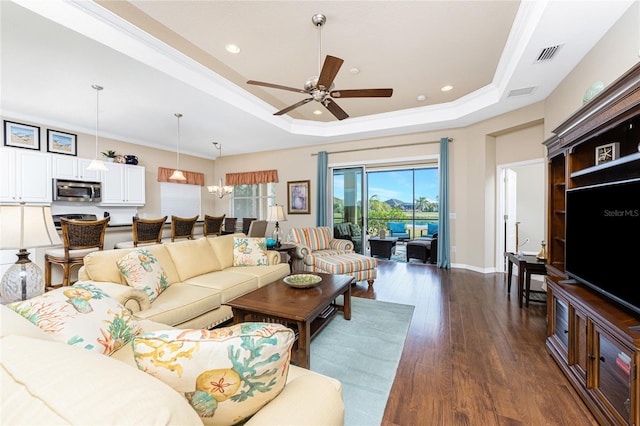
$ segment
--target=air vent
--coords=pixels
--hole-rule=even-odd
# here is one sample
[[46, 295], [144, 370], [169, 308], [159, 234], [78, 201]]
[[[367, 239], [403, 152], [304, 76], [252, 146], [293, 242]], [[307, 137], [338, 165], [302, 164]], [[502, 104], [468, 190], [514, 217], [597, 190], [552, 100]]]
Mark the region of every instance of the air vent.
[[531, 94], [535, 89], [537, 87], [528, 87], [524, 88], [516, 89], [510, 91], [508, 95], [508, 97], [513, 97], [527, 95]]
[[551, 60], [552, 58], [556, 53], [560, 47], [560, 45], [555, 45], [557, 46], [553, 46], [547, 47], [542, 49], [537, 58], [536, 62], [543, 62]]

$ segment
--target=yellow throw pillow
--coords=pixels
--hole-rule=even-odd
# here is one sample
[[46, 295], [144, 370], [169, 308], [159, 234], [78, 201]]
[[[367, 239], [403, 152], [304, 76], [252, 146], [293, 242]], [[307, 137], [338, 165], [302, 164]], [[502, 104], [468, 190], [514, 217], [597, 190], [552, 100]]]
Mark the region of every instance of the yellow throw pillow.
[[141, 328], [128, 310], [114, 299], [90, 283], [77, 283], [73, 286], [58, 288], [43, 295], [23, 301], [12, 303], [6, 306], [30, 321], [48, 334], [55, 340], [77, 347], [109, 355], [131, 341], [135, 335], [141, 333]]
[[234, 237], [233, 266], [264, 266], [269, 264], [267, 254], [266, 238]]
[[166, 273], [154, 255], [145, 249], [139, 249], [130, 252], [115, 262], [121, 273], [125, 278], [129, 286], [143, 290], [149, 298], [151, 303], [170, 285]]
[[273, 323], [242, 323], [231, 327], [209, 330], [171, 330], [146, 333], [136, 337], [133, 342], [134, 356], [138, 368], [165, 382], [184, 395], [205, 423], [209, 425], [227, 425], [240, 423], [249, 418], [280, 393], [286, 382], [290, 359], [290, 352], [295, 338], [292, 330], [282, 325]]

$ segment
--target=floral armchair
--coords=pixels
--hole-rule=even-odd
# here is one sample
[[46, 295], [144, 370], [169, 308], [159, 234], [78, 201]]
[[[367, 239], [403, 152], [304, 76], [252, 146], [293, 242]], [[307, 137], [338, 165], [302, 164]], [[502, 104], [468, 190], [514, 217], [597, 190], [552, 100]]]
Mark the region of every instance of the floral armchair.
[[292, 270], [312, 272], [317, 271], [315, 264], [315, 259], [319, 257], [353, 253], [353, 243], [348, 240], [334, 238], [330, 227], [311, 227], [307, 228], [292, 228], [289, 232], [287, 241], [296, 245], [292, 258]]

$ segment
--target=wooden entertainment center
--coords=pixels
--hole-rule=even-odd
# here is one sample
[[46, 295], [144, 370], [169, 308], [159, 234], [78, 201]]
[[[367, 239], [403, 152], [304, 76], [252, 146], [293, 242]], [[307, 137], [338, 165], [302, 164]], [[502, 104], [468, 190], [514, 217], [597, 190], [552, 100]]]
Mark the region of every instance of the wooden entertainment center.
[[[640, 326], [640, 315], [583, 285], [568, 282], [565, 270], [566, 191], [574, 188], [640, 177], [640, 62], [620, 78], [599, 93], [553, 131], [554, 136], [544, 142], [548, 152], [548, 259], [546, 280], [548, 288], [548, 320], [547, 349], [600, 423], [616, 425], [640, 425], [640, 381], [637, 376], [640, 362], [640, 331], [630, 328]], [[596, 148], [608, 145], [618, 141], [617, 150], [612, 159], [596, 160]], [[599, 247], [597, 241], [599, 231], [594, 229], [594, 256], [583, 262], [598, 262], [597, 250], [616, 250], [612, 247]], [[628, 194], [637, 198], [640, 194]], [[612, 265], [601, 265], [606, 269]], [[638, 282], [638, 278], [629, 278]]]

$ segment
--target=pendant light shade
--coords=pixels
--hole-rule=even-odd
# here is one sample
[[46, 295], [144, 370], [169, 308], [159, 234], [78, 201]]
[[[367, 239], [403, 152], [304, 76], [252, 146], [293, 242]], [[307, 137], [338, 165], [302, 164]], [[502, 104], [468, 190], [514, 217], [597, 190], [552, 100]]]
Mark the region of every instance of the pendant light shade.
[[106, 172], [108, 170], [103, 161], [99, 159], [98, 154], [98, 147], [99, 119], [99, 94], [103, 87], [95, 84], [91, 87], [96, 90], [96, 119], [95, 142], [95, 158], [92, 160], [86, 170], [93, 171], [102, 171]]
[[173, 114], [177, 117], [177, 153], [176, 168], [172, 174], [169, 179], [174, 180], [186, 181], [186, 178], [183, 173], [180, 169], [179, 165], [180, 149], [180, 119], [183, 115], [180, 113]]

